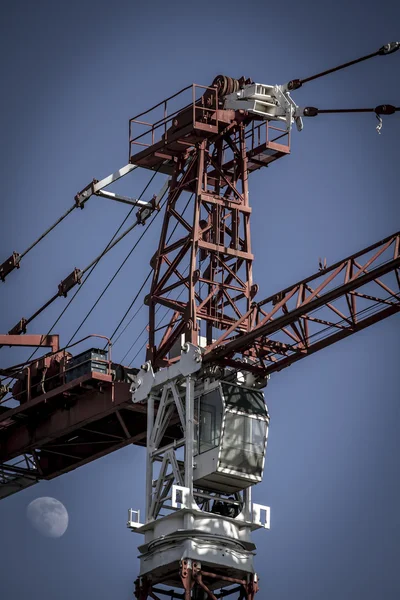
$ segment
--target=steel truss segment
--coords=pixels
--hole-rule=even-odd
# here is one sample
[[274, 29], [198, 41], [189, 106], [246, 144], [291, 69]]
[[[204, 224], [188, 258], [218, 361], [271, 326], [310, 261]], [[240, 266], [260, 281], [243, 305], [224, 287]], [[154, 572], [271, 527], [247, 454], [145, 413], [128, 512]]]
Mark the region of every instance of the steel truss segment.
[[[224, 330], [229, 329], [235, 322], [240, 321], [237, 331], [250, 330], [250, 319], [241, 317], [248, 312], [254, 293], [252, 282], [252, 260], [249, 221], [250, 209], [248, 205], [248, 175], [245, 125], [236, 122], [225, 135], [235, 151], [233, 165], [226, 157], [226, 152], [232, 152], [221, 136], [215, 140], [203, 139], [192, 150], [189, 161], [178, 161], [172, 178], [163, 226], [158, 249], [152, 261], [154, 271], [151, 289], [148, 299], [149, 309], [149, 344], [147, 357], [156, 369], [173, 363], [175, 357], [169, 354], [183, 333], [185, 341], [198, 345], [201, 335], [209, 346]], [[188, 232], [187, 221], [179, 217], [178, 203], [182, 194], [194, 194], [191, 204], [193, 225]], [[156, 310], [161, 304], [166, 310], [167, 323], [161, 337], [155, 318]], [[181, 313], [181, 319], [177, 321], [177, 312]], [[175, 238], [166, 243], [176, 231]]]
[[149, 516], [150, 519], [153, 519], [157, 517], [160, 509], [162, 499], [161, 496], [162, 489], [164, 485], [168, 467], [169, 465], [169, 453], [167, 452], [164, 456], [162, 462], [160, 470], [158, 476], [154, 493], [152, 499], [150, 507]]
[[215, 361], [231, 366], [244, 367], [243, 356], [254, 356], [261, 362], [252, 364], [248, 369], [270, 373], [277, 371], [310, 354], [400, 311], [400, 242], [399, 232], [327, 268], [325, 267], [310, 277], [256, 304], [250, 309], [254, 325], [251, 331], [237, 334], [232, 326], [205, 351], [204, 362]]
[[185, 432], [185, 410], [178, 392], [174, 383], [169, 383], [164, 386], [162, 392], [155, 422], [150, 435], [150, 447], [153, 452], [158, 449], [161, 441], [169, 424], [170, 420], [176, 409], [180, 420], [183, 432]]
[[157, 430], [155, 427], [154, 444], [154, 448], [153, 453], [157, 450], [161, 441], [170, 422], [172, 416], [174, 412], [174, 407], [172, 403], [168, 402], [163, 406], [162, 411], [162, 416], [158, 425]]
[[[185, 434], [186, 430], [186, 408], [183, 403], [176, 381], [179, 377], [179, 367], [174, 372], [175, 378], [164, 381], [161, 387], [157, 381], [158, 373], [155, 378], [151, 371], [142, 375], [143, 381], [147, 378], [155, 385], [148, 398], [147, 465], [146, 523], [157, 518], [167, 499], [171, 499], [169, 495], [173, 484], [180, 486], [184, 485], [183, 473], [175, 452], [186, 444]], [[175, 439], [169, 444], [162, 446], [162, 442], [170, 424], [175, 425], [179, 424], [182, 432], [181, 440]], [[161, 464], [155, 483], [153, 480], [155, 463], [161, 460]], [[153, 420], [154, 404], [159, 397], [157, 415]], [[192, 361], [195, 369], [195, 359], [189, 357], [189, 365]]]
[[160, 399], [159, 406], [157, 414], [156, 419], [152, 428], [151, 432], [148, 432], [150, 435], [148, 447], [150, 448], [156, 448], [157, 446], [158, 433], [161, 427], [162, 422], [165, 417], [166, 400], [168, 393], [168, 389], [166, 385], [162, 392], [162, 395]]
[[[190, 600], [195, 597], [196, 590], [202, 589], [206, 593], [206, 597], [211, 600], [216, 600], [219, 598], [234, 597], [238, 600], [254, 600], [256, 594], [259, 590], [257, 574], [254, 574], [243, 580], [225, 576], [224, 574], [211, 572], [203, 570], [199, 562], [187, 558], [180, 561], [179, 576], [173, 569], [165, 575], [165, 579], [171, 581], [175, 581], [175, 585], [167, 585], [162, 581], [156, 584], [152, 582], [151, 577], [146, 576], [139, 578], [135, 581], [135, 595], [138, 600], [146, 600], [150, 598], [168, 597], [172, 600], [174, 598], [184, 600]], [[212, 584], [217, 579], [223, 584], [216, 586]]]
[[39, 482], [43, 474], [33, 451], [15, 459], [4, 462], [0, 465], [0, 499], [7, 497]]

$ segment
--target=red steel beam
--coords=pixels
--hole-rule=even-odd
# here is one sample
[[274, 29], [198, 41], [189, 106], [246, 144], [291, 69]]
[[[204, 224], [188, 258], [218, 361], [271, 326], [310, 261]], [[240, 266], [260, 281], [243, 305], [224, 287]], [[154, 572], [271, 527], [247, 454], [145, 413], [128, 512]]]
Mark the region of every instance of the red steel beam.
[[5, 334], [0, 334], [0, 346], [12, 346], [35, 347], [51, 347], [53, 353], [58, 352], [59, 348], [59, 335], [22, 335], [24, 336]]
[[[400, 236], [399, 232], [287, 288], [252, 306], [213, 344], [205, 350], [203, 361], [250, 370], [264, 374], [278, 371], [309, 355], [400, 311]], [[50, 479], [92, 461], [129, 443], [141, 445], [145, 443], [146, 429], [145, 406], [132, 404], [128, 383], [110, 382], [109, 376], [91, 373], [95, 389], [87, 391], [85, 376], [15, 408], [1, 411], [2, 428], [0, 432], [0, 465], [23, 455], [32, 454], [38, 467], [38, 478]], [[251, 330], [240, 333], [241, 319], [252, 322]], [[173, 439], [176, 432], [172, 429], [167, 435]], [[254, 363], [245, 362], [252, 358]]]
[[[74, 388], [66, 390], [66, 386], [60, 386], [51, 400], [56, 403], [50, 413], [46, 412], [50, 400], [46, 394], [21, 406], [18, 415], [15, 408], [4, 412], [6, 418], [0, 431], [0, 472], [17, 472], [16, 464], [8, 463], [24, 455], [31, 455], [35, 458], [36, 470], [21, 468], [20, 473], [38, 479], [51, 479], [70, 471], [130, 444], [143, 446], [146, 442], [146, 406], [132, 403], [129, 383], [121, 382], [101, 382], [101, 388], [89, 390], [82, 388], [76, 379]], [[172, 421], [164, 437], [164, 443], [169, 443], [179, 435], [178, 425], [179, 417]], [[5, 492], [8, 481], [2, 482], [0, 476], [0, 498], [17, 491]], [[25, 418], [21, 420], [21, 411]]]
[[[79, 396], [76, 402], [67, 409], [56, 410], [50, 415], [42, 419], [35, 417], [36, 423], [34, 428], [29, 422], [8, 427], [1, 432], [0, 461], [9, 460], [20, 455], [42, 447], [46, 444], [68, 434], [74, 434], [78, 429], [105, 417], [124, 406], [132, 405], [129, 384], [115, 382], [107, 386], [102, 392], [96, 391], [90, 391]], [[36, 399], [38, 408], [40, 407], [40, 397]], [[11, 408], [10, 414], [14, 413]]]
[[400, 311], [400, 232], [360, 251], [256, 304], [252, 308], [253, 327], [251, 331], [229, 337], [233, 327], [205, 351], [203, 362], [215, 362], [227, 365], [248, 368], [242, 358], [251, 356], [256, 359], [251, 370], [267, 373], [278, 371], [315, 352]]

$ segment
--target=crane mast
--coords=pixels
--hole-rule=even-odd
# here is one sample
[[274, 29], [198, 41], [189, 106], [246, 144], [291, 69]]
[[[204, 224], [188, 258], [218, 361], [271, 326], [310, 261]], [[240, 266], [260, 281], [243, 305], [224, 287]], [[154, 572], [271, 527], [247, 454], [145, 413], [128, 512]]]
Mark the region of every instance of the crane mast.
[[[253, 284], [250, 223], [251, 209], [249, 205], [248, 177], [250, 173], [290, 153], [290, 130], [270, 125], [267, 121], [257, 122], [243, 110], [225, 109], [218, 95], [218, 87], [205, 88], [204, 94], [185, 110], [170, 117], [168, 99], [164, 105], [167, 116], [150, 127], [146, 135], [155, 140], [153, 144], [142, 149], [146, 136], [134, 134], [138, 119], [131, 119], [131, 153], [130, 163], [146, 168], [170, 170], [171, 180], [158, 249], [152, 259], [153, 277], [150, 292], [145, 301], [149, 307], [149, 340], [147, 357], [156, 369], [174, 362], [174, 347], [180, 349], [181, 341], [209, 346], [220, 336], [222, 331], [232, 328], [231, 335], [250, 331], [252, 324], [250, 318], [242, 318], [249, 310], [257, 291], [257, 286]], [[160, 306], [167, 308], [166, 323], [161, 330], [156, 327], [156, 313]], [[150, 120], [157, 111], [151, 108], [141, 119]], [[201, 87], [194, 85], [191, 91], [194, 98]], [[230, 80], [232, 86], [239, 86], [239, 80]], [[181, 215], [186, 202], [186, 215]]]
[[[145, 297], [149, 318], [146, 360], [139, 370], [112, 361], [111, 344], [73, 356], [69, 346], [60, 349], [58, 337], [25, 335], [28, 324], [50, 303], [0, 337], [0, 345], [51, 346], [51, 354], [1, 372], [16, 381], [12, 389], [13, 405], [9, 405], [9, 386], [1, 385], [0, 394], [7, 399], [0, 404], [0, 499], [44, 479], [51, 479], [130, 443], [146, 447], [146, 507], [143, 519], [139, 510], [129, 509], [128, 528], [145, 536], [140, 548], [140, 571], [134, 589], [137, 600], [162, 597], [202, 600], [234, 596], [240, 600], [253, 600], [260, 586], [253, 560], [256, 548], [251, 538], [252, 531], [270, 527], [270, 507], [252, 502], [251, 488], [263, 479], [270, 416], [263, 395], [270, 375], [319, 350], [400, 311], [400, 231], [330, 266], [321, 262], [318, 272], [264, 299], [257, 299], [258, 286], [253, 280], [249, 193], [249, 175], [290, 154], [292, 124], [301, 132], [304, 118], [327, 112], [349, 112], [339, 109], [299, 108], [289, 94], [308, 81], [372, 57], [394, 53], [400, 46], [396, 41], [367, 56], [312, 77], [274, 86], [219, 75], [210, 86], [191, 85], [129, 121], [129, 164], [107, 178], [90, 183], [75, 197], [75, 207], [82, 207], [93, 194], [138, 207], [137, 222], [144, 224], [160, 207], [160, 198], [167, 194], [158, 248], [151, 260], [152, 276], [149, 294]], [[138, 168], [168, 175], [169, 183], [150, 201], [128, 198], [103, 189]], [[66, 296], [95, 261], [86, 270], [75, 269], [60, 285], [57, 296]], [[2, 281], [19, 265], [24, 254], [13, 253], [0, 267]], [[382, 117], [400, 109], [388, 104], [371, 109], [355, 109], [350, 112], [374, 112], [382, 127]], [[165, 314], [160, 324], [156, 316], [161, 307]]]

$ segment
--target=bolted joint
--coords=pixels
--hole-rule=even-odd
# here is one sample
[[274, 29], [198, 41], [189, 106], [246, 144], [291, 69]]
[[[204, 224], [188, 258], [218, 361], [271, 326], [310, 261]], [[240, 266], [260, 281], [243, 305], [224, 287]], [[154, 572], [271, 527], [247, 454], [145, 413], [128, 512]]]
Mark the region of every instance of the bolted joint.
[[20, 254], [14, 251], [12, 255], [2, 264], [0, 266], [0, 279], [4, 282], [7, 275], [15, 268], [20, 268]]
[[91, 194], [92, 196], [95, 192], [94, 187], [98, 182], [98, 179], [93, 179], [93, 181], [75, 195], [74, 199], [75, 201], [75, 205], [83, 210], [85, 202], [90, 198]]
[[275, 306], [280, 302], [283, 300], [284, 296], [283, 292], [278, 292], [272, 299], [272, 305]]
[[250, 299], [253, 300], [256, 295], [257, 295], [259, 288], [258, 284], [253, 284], [250, 289]]
[[82, 272], [79, 268], [75, 268], [73, 272], [69, 275], [59, 284], [58, 289], [58, 295], [66, 297], [69, 291], [77, 284], [81, 284]]
[[158, 256], [156, 252], [152, 257], [149, 262], [150, 267], [154, 270], [155, 270], [157, 263]]
[[150, 206], [141, 208], [136, 214], [137, 219], [137, 223], [140, 224], [144, 225], [146, 221], [149, 217], [155, 210], [160, 211], [160, 204], [157, 200], [157, 195], [153, 195], [153, 196], [149, 203]]
[[151, 208], [143, 207], [136, 213], [137, 223], [143, 225], [145, 225], [145, 223], [149, 216], [150, 216], [152, 212]]
[[25, 334], [27, 330], [27, 319], [23, 318], [7, 333], [10, 335], [16, 335]]

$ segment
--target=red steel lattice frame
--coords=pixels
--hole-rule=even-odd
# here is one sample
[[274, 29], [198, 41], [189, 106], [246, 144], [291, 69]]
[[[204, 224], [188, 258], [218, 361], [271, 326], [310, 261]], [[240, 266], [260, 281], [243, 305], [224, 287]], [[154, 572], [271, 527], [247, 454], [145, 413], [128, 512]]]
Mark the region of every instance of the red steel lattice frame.
[[[268, 374], [278, 371], [311, 354], [400, 311], [400, 231], [371, 246], [327, 268], [321, 268], [319, 272], [253, 305], [244, 318], [251, 318], [252, 328], [250, 332], [235, 336], [232, 328], [206, 350], [204, 360], [226, 364]], [[243, 362], [243, 356], [256, 359], [258, 364], [252, 367], [248, 360]]]
[[[136, 143], [145, 148], [130, 156], [130, 162], [145, 167], [172, 173], [172, 177], [162, 230], [157, 251], [151, 262], [154, 271], [150, 293], [146, 299], [149, 309], [149, 340], [147, 357], [156, 369], [175, 361], [182, 340], [210, 346], [223, 330], [233, 328], [238, 332], [250, 331], [251, 318], [242, 318], [248, 311], [257, 290], [252, 281], [252, 260], [250, 230], [250, 213], [248, 194], [248, 174], [289, 153], [290, 135], [288, 131], [255, 120], [243, 111], [224, 110], [220, 108], [217, 88], [206, 88], [201, 99], [196, 99], [195, 89], [200, 86], [193, 86], [192, 104], [168, 115], [168, 100], [149, 110], [148, 115], [161, 108], [164, 116], [152, 123], [135, 119], [130, 120], [130, 153]], [[183, 216], [182, 204], [183, 196], [192, 194], [189, 217]], [[155, 315], [162, 306], [165, 311], [166, 325], [160, 328]], [[150, 128], [133, 138], [132, 127], [137, 124]], [[145, 144], [146, 135], [150, 135], [151, 144]]]
[[[154, 272], [150, 295], [148, 296], [150, 329], [148, 357], [157, 368], [169, 363], [168, 353], [184, 334], [185, 341], [198, 344], [200, 331], [199, 320], [206, 322], [205, 335], [207, 344], [211, 344], [214, 330], [228, 328], [249, 309], [255, 290], [252, 284], [252, 261], [249, 219], [251, 211], [248, 204], [247, 161], [244, 124], [231, 126], [228, 136], [236, 157], [235, 166], [227, 173], [222, 162], [224, 138], [220, 136], [213, 144], [204, 139], [187, 159], [179, 162], [172, 179], [159, 246], [153, 262]], [[177, 202], [183, 192], [194, 193], [191, 218], [187, 220], [178, 211]], [[166, 307], [170, 313], [168, 323], [162, 336], [157, 336], [156, 312], [159, 305]], [[168, 234], [178, 228], [179, 232], [176, 240], [168, 245]], [[248, 331], [251, 323], [240, 323], [240, 329]], [[211, 169], [219, 174], [209, 177]], [[179, 299], [183, 289], [184, 297]]]
[[[321, 349], [400, 311], [400, 233], [395, 234], [327, 268], [322, 266], [319, 272], [257, 303], [253, 297], [256, 290], [252, 282], [252, 260], [250, 240], [247, 178], [249, 173], [289, 153], [290, 134], [265, 122], [259, 123], [243, 113], [219, 109], [216, 93], [202, 113], [202, 103], [194, 99], [188, 110], [173, 112], [160, 127], [161, 139], [130, 157], [131, 163], [173, 174], [159, 247], [152, 262], [154, 275], [149, 303], [150, 317], [150, 340], [148, 355], [156, 368], [176, 360], [170, 353], [183, 334], [187, 340], [199, 343], [198, 333], [205, 334], [203, 362], [249, 370], [264, 375], [280, 370]], [[54, 477], [95, 459], [128, 443], [145, 444], [145, 414], [132, 406], [128, 383], [111, 381], [110, 375], [94, 375], [88, 380], [76, 380], [28, 400], [16, 408], [0, 405], [0, 487], [8, 482], [9, 474], [36, 479]], [[158, 329], [155, 316], [159, 306], [167, 310], [169, 318], [166, 328]], [[190, 217], [184, 216], [178, 202], [191, 194]], [[4, 344], [13, 339], [5, 335]], [[33, 341], [24, 336], [18, 340]]]

